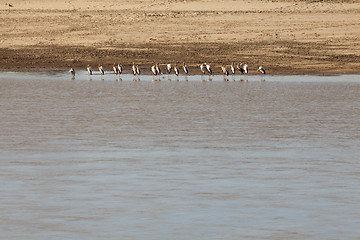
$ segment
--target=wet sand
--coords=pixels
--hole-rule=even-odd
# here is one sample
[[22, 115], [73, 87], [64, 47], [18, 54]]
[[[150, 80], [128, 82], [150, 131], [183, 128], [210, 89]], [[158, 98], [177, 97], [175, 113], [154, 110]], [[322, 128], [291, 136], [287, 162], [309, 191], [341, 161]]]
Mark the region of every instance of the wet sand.
[[11, 1], [12, 7], [8, 6], [9, 0], [0, 0], [0, 70], [9, 71], [65, 70], [71, 66], [77, 69], [84, 69], [88, 63], [95, 68], [100, 62], [109, 72], [113, 63], [121, 62], [125, 68], [125, 72], [129, 72], [133, 61], [141, 65], [144, 73], [150, 73], [150, 66], [154, 63], [178, 63], [187, 62], [190, 67], [191, 74], [200, 74], [199, 63], [206, 62], [212, 64], [216, 74], [220, 72], [221, 63], [244, 62], [250, 66], [250, 73], [254, 73], [259, 65], [264, 66], [269, 74], [309, 74], [360, 73], [360, 9], [360, 3], [356, 1], [251, 1], [209, 0], [187, 1], [122, 1], [98, 0], [88, 1], [84, 0], [64, 1]]

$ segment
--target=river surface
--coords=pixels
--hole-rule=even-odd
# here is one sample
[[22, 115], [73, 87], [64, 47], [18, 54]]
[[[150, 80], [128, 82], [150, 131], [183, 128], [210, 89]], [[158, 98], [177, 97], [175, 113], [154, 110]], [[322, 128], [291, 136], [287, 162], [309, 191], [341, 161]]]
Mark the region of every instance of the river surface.
[[74, 80], [67, 72], [29, 73], [4, 73], [0, 74], [0, 193], [0, 232], [3, 239], [185, 239], [360, 239], [360, 75], [326, 76], [247, 76], [246, 81], [237, 81], [222, 82], [223, 76], [213, 76], [211, 82], [204, 76], [181, 76], [178, 82], [166, 75], [158, 82], [153, 82], [153, 76], [141, 76], [137, 83], [130, 74], [122, 76], [122, 81], [112, 75], [88, 77], [85, 72], [79, 72]]

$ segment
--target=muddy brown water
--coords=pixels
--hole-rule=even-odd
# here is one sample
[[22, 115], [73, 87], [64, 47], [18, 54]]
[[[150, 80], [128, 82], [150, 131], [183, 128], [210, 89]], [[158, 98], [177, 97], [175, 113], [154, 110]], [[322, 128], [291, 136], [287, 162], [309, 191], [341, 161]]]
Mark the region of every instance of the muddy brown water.
[[0, 80], [0, 182], [0, 228], [3, 239], [354, 239], [359, 236], [360, 196], [360, 116], [360, 78], [356, 75], [332, 76], [249, 76], [246, 82], [235, 81], [223, 82], [223, 76], [212, 76], [212, 82], [201, 76], [180, 77], [177, 83], [172, 75], [170, 82], [164, 75], [161, 82], [152, 82], [152, 76], [142, 76], [140, 82], [134, 82], [131, 75], [122, 76], [122, 81], [111, 75], [105, 75], [102, 81], [96, 74], [90, 81], [85, 72], [80, 72], [73, 81], [66, 72], [54, 73], [0, 73]]

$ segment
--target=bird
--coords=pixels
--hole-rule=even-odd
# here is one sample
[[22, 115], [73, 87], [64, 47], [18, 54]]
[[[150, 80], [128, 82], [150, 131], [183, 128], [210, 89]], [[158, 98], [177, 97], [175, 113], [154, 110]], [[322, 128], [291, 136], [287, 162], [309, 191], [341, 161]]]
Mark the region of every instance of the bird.
[[99, 70], [101, 75], [105, 75], [103, 74], [105, 73], [103, 68], [101, 64], [99, 64], [98, 67]]
[[244, 70], [242, 66], [240, 65], [242, 64], [237, 64], [237, 66], [236, 66], [240, 73], [240, 74], [244, 74]]
[[183, 63], [183, 69], [186, 74], [190, 73], [189, 72], [189, 71], [188, 67], [186, 63]]
[[240, 67], [241, 70], [242, 68], [242, 71], [240, 70], [242, 74], [247, 74], [248, 72], [248, 65], [246, 64], [242, 64], [241, 62]]
[[212, 72], [212, 68], [210, 64], [205, 63], [207, 72], [210, 74], [208, 75], [212, 75], [213, 71]]
[[73, 75], [71, 76], [75, 76], [75, 72], [74, 68], [72, 68], [68, 71]]
[[141, 70], [140, 69], [139, 65], [136, 65], [136, 71], [137, 75], [140, 75]]
[[201, 71], [203, 75], [204, 75], [207, 70], [206, 71], [206, 66], [205, 65], [207, 64], [202, 63], [200, 66]]
[[[247, 74], [248, 72], [248, 65], [246, 64], [241, 63], [237, 65], [238, 68], [241, 74]], [[240, 79], [240, 81], [248, 82], [246, 81], [249, 81], [245, 78], [246, 79]]]
[[247, 74], [249, 70], [248, 69], [248, 65], [247, 64], [243, 64], [243, 69], [244, 67], [245, 74]]
[[137, 74], [136, 70], [136, 66], [134, 62], [133, 63], [132, 68], [132, 72], [134, 76]]
[[157, 75], [157, 72], [156, 67], [154, 64], [151, 68], [153, 75]]
[[87, 70], [89, 75], [92, 75], [92, 69], [90, 65], [87, 65]]
[[114, 74], [118, 74], [119, 72], [118, 68], [115, 64], [114, 62], [113, 67]]
[[161, 69], [160, 64], [156, 64], [155, 66], [157, 73], [157, 75], [163, 74], [162, 73]]
[[118, 63], [117, 69], [118, 67], [119, 74], [121, 74], [123, 70], [122, 64], [120, 63]]
[[172, 65], [171, 64], [167, 64], [167, 73], [170, 74], [172, 69]]
[[153, 65], [151, 68], [151, 70], [153, 74], [153, 79], [154, 81], [154, 77], [158, 75], [158, 72], [156, 68], [156, 65]]
[[180, 71], [179, 72], [179, 68], [176, 63], [174, 66], [174, 71], [176, 76], [178, 76]]
[[228, 68], [224, 63], [221, 67], [223, 74], [227, 76], [229, 75], [229, 69]]
[[266, 72], [264, 68], [265, 67], [259, 66], [260, 67], [256, 70], [262, 74], [266, 74]]
[[234, 63], [233, 61], [230, 67], [232, 74], [235, 74], [236, 70], [236, 68]]

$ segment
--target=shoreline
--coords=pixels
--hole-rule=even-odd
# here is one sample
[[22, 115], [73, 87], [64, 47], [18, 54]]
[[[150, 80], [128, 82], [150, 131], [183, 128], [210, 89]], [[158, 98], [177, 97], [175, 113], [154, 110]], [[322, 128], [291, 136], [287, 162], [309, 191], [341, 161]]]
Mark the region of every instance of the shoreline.
[[[262, 76], [260, 75], [267, 76], [277, 76], [281, 77], [286, 76], [304, 76], [325, 77], [348, 76], [355, 76], [360, 75], [360, 73], [334, 73], [330, 72], [326, 73], [315, 73], [293, 74], [294, 73], [288, 74], [280, 73], [276, 74], [268, 73], [264, 74], [260, 74], [259, 72], [254, 71], [247, 74], [240, 74], [238, 70], [237, 70], [234, 76], [238, 77], [239, 76]], [[0, 74], [15, 74], [20, 73], [35, 74], [37, 73], [42, 74], [55, 73], [53, 74], [62, 73], [68, 73], [70, 69], [59, 69], [39, 68], [37, 69], [34, 68], [30, 69], [19, 70], [11, 69], [0, 69]], [[210, 74], [202, 74], [200, 70], [198, 71], [190, 68], [190, 74], [184, 74], [182, 70], [178, 76], [182, 76], [183, 77], [187, 76], [191, 77], [196, 76], [202, 77], [200, 76], [208, 77]], [[125, 69], [122, 74], [115, 74], [108, 68], [105, 72], [104, 76], [116, 76], [129, 75], [133, 75], [130, 69]], [[150, 68], [141, 68], [141, 74], [135, 76], [153, 76]], [[86, 69], [75, 69], [77, 76], [79, 71], [82, 71], [84, 74], [81, 75], [88, 75]], [[211, 76], [224, 76], [220, 69], [217, 73], [216, 70]], [[102, 76], [98, 71], [93, 69], [94, 73], [90, 76]], [[172, 71], [169, 76], [177, 76]], [[231, 73], [226, 77], [230, 78], [234, 75]], [[159, 76], [168, 76], [167, 72]], [[166, 67], [165, 64], [160, 67]]]
[[[336, 74], [360, 74], [360, 56], [354, 55], [345, 55], [339, 56], [328, 54], [327, 57], [319, 56], [315, 53], [308, 52], [309, 55], [295, 54], [288, 53], [278, 56], [270, 51], [265, 55], [257, 48], [261, 45], [269, 49], [275, 49], [286, 44], [292, 48], [302, 48], [305, 44], [293, 42], [277, 42], [246, 44], [247, 51], [231, 53], [237, 44], [206, 43], [206, 44], [197, 43], [181, 44], [185, 51], [182, 52], [178, 50], [178, 45], [172, 46], [161, 44], [146, 44], [134, 46], [127, 44], [116, 46], [99, 48], [95, 47], [73, 46], [37, 46], [25, 47], [14, 49], [8, 49], [0, 48], [2, 55], [0, 58], [0, 71], [30, 72], [43, 70], [47, 71], [56, 70], [67, 70], [71, 68], [86, 70], [88, 64], [92, 66], [93, 70], [97, 69], [98, 64], [102, 64], [106, 71], [111, 71], [113, 64], [122, 63], [125, 71], [130, 71], [133, 62], [139, 64], [143, 73], [151, 74], [151, 66], [156, 63], [164, 65], [170, 62], [173, 66], [176, 62], [180, 68], [182, 63], [186, 62], [191, 70], [191, 74], [201, 74], [200, 68], [200, 64], [206, 62], [211, 64], [215, 73], [221, 74], [221, 64], [230, 65], [233, 61], [235, 64], [242, 63], [247, 63], [249, 66], [249, 74], [254, 74], [259, 66], [264, 66], [268, 74], [277, 75], [313, 75]], [[337, 66], [342, 62], [347, 63], [340, 66]], [[208, 47], [211, 51], [203, 50]]]

